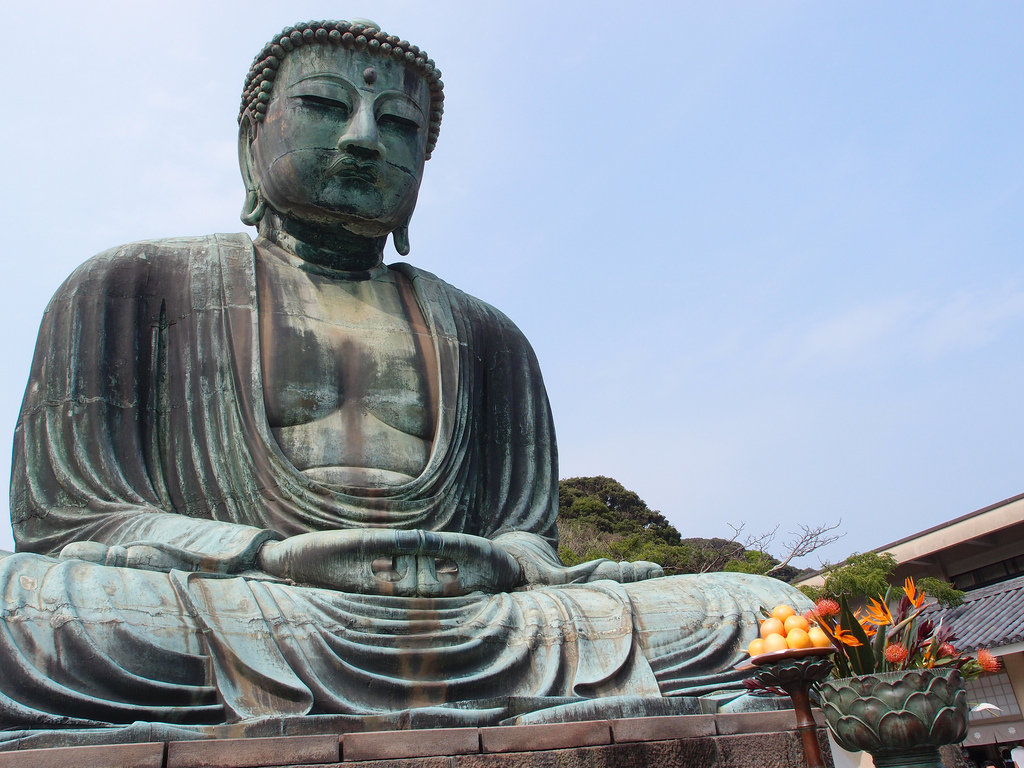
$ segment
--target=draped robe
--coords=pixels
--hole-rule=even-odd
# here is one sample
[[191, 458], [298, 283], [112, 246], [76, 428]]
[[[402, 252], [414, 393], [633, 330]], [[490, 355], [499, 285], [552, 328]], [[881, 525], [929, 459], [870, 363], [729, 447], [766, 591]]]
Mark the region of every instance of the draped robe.
[[[779, 582], [740, 575], [667, 578], [627, 585], [606, 581], [537, 587], [501, 594], [427, 599], [371, 596], [283, 584], [250, 569], [262, 543], [312, 531], [375, 527], [468, 533], [488, 538], [514, 554], [529, 581], [539, 569], [556, 567], [557, 463], [553, 426], [539, 368], [527, 340], [500, 311], [407, 264], [391, 266], [408, 277], [433, 339], [440, 391], [436, 432], [427, 466], [417, 478], [393, 488], [342, 487], [314, 482], [295, 469], [281, 452], [267, 422], [262, 387], [253, 245], [244, 234], [140, 242], [102, 253], [82, 265], [61, 287], [46, 310], [16, 434], [10, 511], [19, 553], [1, 558], [0, 726], [35, 728], [91, 726], [142, 720], [196, 725], [306, 714], [370, 715], [455, 706], [493, 720], [496, 696], [561, 702], [594, 697], [699, 694], [737, 683], [732, 669], [759, 605], [801, 598]], [[197, 571], [157, 572], [57, 558], [66, 545], [84, 540], [116, 548], [155, 541], [192, 554]], [[595, 563], [564, 570], [566, 582], [585, 582]]]

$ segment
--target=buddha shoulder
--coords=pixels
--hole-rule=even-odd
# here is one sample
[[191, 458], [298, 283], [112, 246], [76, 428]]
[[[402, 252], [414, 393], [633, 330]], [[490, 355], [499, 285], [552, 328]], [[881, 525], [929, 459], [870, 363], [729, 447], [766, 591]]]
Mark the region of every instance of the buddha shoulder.
[[144, 299], [165, 292], [175, 293], [191, 281], [190, 276], [237, 273], [252, 274], [252, 240], [244, 233], [188, 237], [178, 237], [136, 241], [107, 249], [86, 260], [71, 273], [54, 295], [50, 305], [86, 294], [102, 293], [112, 298]]

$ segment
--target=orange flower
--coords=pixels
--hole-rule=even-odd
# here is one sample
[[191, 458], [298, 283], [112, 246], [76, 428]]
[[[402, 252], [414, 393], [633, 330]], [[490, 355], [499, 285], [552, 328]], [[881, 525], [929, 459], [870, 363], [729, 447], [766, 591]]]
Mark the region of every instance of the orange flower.
[[978, 650], [977, 660], [983, 671], [987, 673], [997, 672], [1001, 669], [1001, 664], [998, 658], [985, 649]]
[[890, 643], [885, 649], [884, 654], [886, 661], [892, 664], [899, 664], [904, 662], [908, 656], [908, 651], [905, 646], [899, 643]]
[[840, 606], [836, 601], [829, 598], [825, 598], [818, 601], [814, 610], [818, 617], [823, 618], [827, 618], [833, 616], [838, 615], [840, 611]]
[[847, 630], [837, 626], [834, 630], [834, 637], [845, 645], [854, 647], [863, 645], [853, 634], [850, 630]]
[[869, 599], [869, 606], [865, 608], [863, 617], [859, 611], [855, 617], [863, 624], [868, 623], [877, 627], [892, 625], [894, 621], [887, 605], [873, 598]]
[[909, 576], [905, 579], [904, 590], [907, 597], [915, 608], [921, 608], [926, 596], [923, 591], [919, 593], [916, 591], [916, 587], [913, 578]]

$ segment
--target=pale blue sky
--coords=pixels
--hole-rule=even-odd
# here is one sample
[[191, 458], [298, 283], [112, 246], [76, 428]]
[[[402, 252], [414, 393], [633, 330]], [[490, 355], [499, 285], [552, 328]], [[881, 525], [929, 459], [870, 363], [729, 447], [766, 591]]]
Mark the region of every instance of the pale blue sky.
[[[39, 320], [49, 296], [78, 263], [106, 247], [141, 238], [240, 230], [241, 189], [234, 150], [238, 96], [250, 59], [280, 27], [301, 20], [367, 16], [428, 50], [444, 73], [447, 98], [444, 125], [421, 192], [408, 259], [506, 311], [533, 341], [545, 373], [559, 437], [562, 476], [603, 473], [620, 479], [689, 535], [722, 536], [744, 520], [751, 531], [842, 519], [849, 535], [824, 553], [832, 559], [873, 547], [1024, 491], [1024, 55], [1024, 5], [1019, 3], [445, 2], [217, 2], [44, 3], [1, 11], [7, 79], [2, 138], [2, 221], [8, 256], [1, 284], [0, 481], [6, 486], [10, 443]], [[0, 548], [10, 548], [10, 531], [2, 528]]]

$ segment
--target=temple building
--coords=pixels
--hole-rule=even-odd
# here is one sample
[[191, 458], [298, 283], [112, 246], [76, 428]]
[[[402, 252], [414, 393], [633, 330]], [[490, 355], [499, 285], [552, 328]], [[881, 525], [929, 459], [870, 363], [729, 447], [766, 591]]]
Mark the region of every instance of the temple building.
[[[872, 550], [892, 553], [897, 559], [896, 583], [900, 583], [908, 576], [941, 578], [966, 593], [963, 605], [953, 609], [932, 608], [933, 612], [953, 627], [957, 640], [953, 645], [969, 653], [985, 647], [1001, 660], [1003, 669], [967, 683], [969, 701], [972, 707], [985, 702], [995, 707], [972, 712], [968, 734], [963, 743], [977, 760], [994, 758], [1000, 748], [1024, 744], [1024, 573], [1024, 493]], [[813, 574], [797, 584], [821, 585], [822, 574]]]

